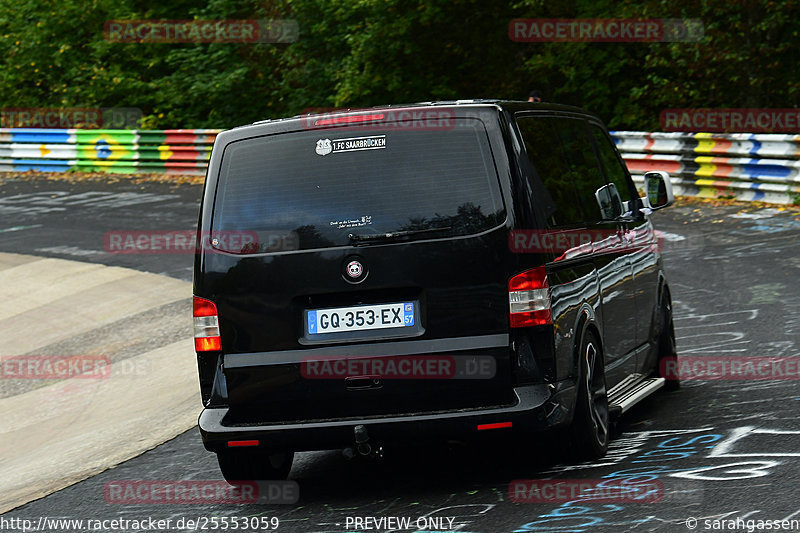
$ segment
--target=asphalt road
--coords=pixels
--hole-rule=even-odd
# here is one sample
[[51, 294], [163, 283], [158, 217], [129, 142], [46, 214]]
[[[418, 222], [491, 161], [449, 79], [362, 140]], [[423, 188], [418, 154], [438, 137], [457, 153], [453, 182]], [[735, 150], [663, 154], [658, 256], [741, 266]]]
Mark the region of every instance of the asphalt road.
[[[797, 487], [800, 480], [799, 382], [774, 371], [774, 379], [758, 381], [725, 380], [685, 382], [679, 391], [661, 392], [639, 404], [619, 421], [608, 456], [600, 463], [568, 464], [548, 439], [497, 439], [483, 445], [388, 449], [383, 461], [346, 460], [339, 452], [300, 453], [290, 476], [299, 486], [299, 502], [285, 505], [210, 503], [116, 503], [108, 494], [108, 487], [135, 479], [182, 483], [221, 480], [214, 456], [204, 451], [196, 429], [101, 474], [0, 516], [0, 529], [19, 530], [23, 519], [45, 531], [167, 531], [154, 523], [103, 524], [87, 520], [170, 520], [171, 531], [220, 530], [223, 517], [278, 518], [278, 531], [322, 532], [393, 531], [374, 522], [355, 522], [368, 517], [409, 519], [411, 528], [396, 531], [454, 531], [486, 533], [520, 531], [584, 532], [617, 531], [699, 531], [746, 531], [760, 520], [800, 520]], [[800, 293], [796, 281], [800, 272], [800, 224], [798, 212], [751, 208], [740, 205], [712, 206], [689, 202], [655, 214], [657, 228], [666, 232], [664, 259], [673, 293], [679, 353], [685, 357], [800, 357]], [[106, 231], [190, 230], [196, 222], [200, 186], [173, 187], [159, 183], [139, 185], [34, 180], [0, 183], [0, 251], [69, 258], [160, 273], [186, 280], [191, 279], [191, 254], [116, 254], [105, 251]], [[590, 480], [632, 484], [648, 482], [660, 491], [657, 498], [601, 500], [599, 496], [534, 503], [513, 502], [515, 479]], [[85, 520], [83, 525], [48, 523], [55, 519]], [[186, 519], [200, 520], [200, 528], [185, 527]], [[800, 532], [800, 522], [787, 523], [781, 524]]]

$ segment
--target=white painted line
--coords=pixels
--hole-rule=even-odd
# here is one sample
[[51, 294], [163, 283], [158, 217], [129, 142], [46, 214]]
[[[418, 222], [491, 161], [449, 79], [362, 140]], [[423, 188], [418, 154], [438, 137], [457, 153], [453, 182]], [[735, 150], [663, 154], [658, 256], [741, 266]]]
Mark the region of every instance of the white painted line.
[[4, 490], [0, 492], [0, 514], [18, 506], [66, 487], [138, 455], [194, 427], [201, 406], [192, 340], [186, 339], [135, 357], [149, 372], [141, 374], [113, 374], [107, 379], [71, 379], [15, 396], [0, 400], [3, 422], [0, 428], [0, 475]]
[[[80, 263], [59, 259], [46, 259], [43, 264], [36, 262], [0, 271], [0, 299], [5, 303], [0, 312], [0, 336], [3, 340], [2, 355], [11, 356], [33, 352], [37, 349], [91, 330], [124, 318], [162, 305], [191, 297], [191, 284], [167, 277], [120, 268]], [[20, 270], [30, 273], [25, 280], [19, 280], [17, 275]], [[76, 265], [70, 273], [64, 272], [68, 264]], [[9, 305], [9, 301], [22, 302], [17, 308]], [[28, 294], [32, 295], [30, 301], [25, 300]]]
[[[0, 514], [70, 485], [138, 455], [195, 426], [201, 405], [192, 338], [187, 338], [121, 361], [111, 363], [111, 373], [90, 378], [73, 378], [0, 400], [0, 475], [4, 490], [0, 492]], [[37, 349], [56, 341], [67, 340], [118, 320], [191, 296], [191, 283], [162, 276], [125, 269], [57, 259], [44, 259], [12, 254], [0, 254], [0, 334], [3, 341], [0, 356], [35, 354]], [[142, 341], [109, 336], [106, 345]], [[102, 353], [71, 354], [62, 355], [104, 356]]]

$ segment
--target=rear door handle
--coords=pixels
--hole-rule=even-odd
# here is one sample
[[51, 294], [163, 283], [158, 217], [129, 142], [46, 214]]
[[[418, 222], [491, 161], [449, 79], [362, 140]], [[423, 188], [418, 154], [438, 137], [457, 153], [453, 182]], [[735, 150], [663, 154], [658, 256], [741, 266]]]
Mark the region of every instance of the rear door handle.
[[345, 383], [347, 390], [355, 391], [360, 390], [373, 390], [382, 388], [382, 381], [380, 376], [374, 375], [368, 376], [353, 376], [345, 378]]

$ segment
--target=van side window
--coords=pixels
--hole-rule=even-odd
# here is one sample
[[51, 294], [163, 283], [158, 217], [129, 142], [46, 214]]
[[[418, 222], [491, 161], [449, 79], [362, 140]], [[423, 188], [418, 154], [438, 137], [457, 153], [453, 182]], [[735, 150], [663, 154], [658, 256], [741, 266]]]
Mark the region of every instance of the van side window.
[[[569, 226], [595, 223], [602, 218], [599, 206], [595, 198], [595, 192], [606, 184], [601, 169], [595, 156], [585, 123], [581, 120], [557, 117], [519, 117], [518, 122], [528, 155], [538, 177], [551, 197], [556, 211], [549, 216], [548, 223], [551, 227]], [[528, 178], [536, 180], [536, 175]]]
[[565, 150], [565, 154], [570, 162], [572, 183], [576, 190], [576, 194], [584, 216], [584, 221], [589, 224], [598, 222], [603, 219], [602, 212], [596, 198], [595, 193], [606, 184], [603, 173], [593, 149], [586, 122], [578, 119], [562, 118], [556, 118], [557, 130]]
[[604, 168], [607, 181], [615, 185], [623, 201], [628, 201], [635, 197], [635, 189], [632, 190], [627, 171], [617, 154], [612, 142], [601, 128], [593, 124], [590, 128], [594, 140], [598, 155]]

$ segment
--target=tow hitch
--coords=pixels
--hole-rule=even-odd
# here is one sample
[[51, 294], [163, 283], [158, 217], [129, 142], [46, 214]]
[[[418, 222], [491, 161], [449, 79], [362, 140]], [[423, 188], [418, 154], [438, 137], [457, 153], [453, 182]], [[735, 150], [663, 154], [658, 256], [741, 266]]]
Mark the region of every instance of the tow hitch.
[[383, 457], [383, 446], [372, 442], [371, 444], [367, 429], [364, 425], [358, 425], [354, 427], [354, 435], [355, 447], [349, 446], [342, 451], [343, 455], [348, 459], [353, 459], [357, 454], [371, 459], [379, 459]]

